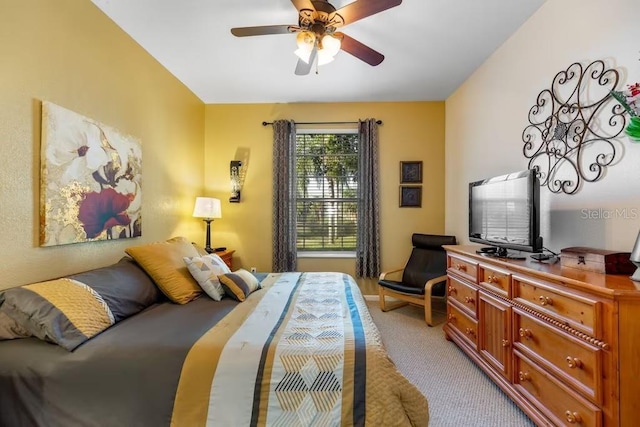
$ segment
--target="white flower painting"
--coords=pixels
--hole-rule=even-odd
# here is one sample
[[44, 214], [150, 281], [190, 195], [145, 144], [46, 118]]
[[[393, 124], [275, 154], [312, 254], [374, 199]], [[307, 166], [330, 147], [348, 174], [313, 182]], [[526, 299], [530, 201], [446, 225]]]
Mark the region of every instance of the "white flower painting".
[[42, 113], [41, 216], [40, 246], [49, 246], [89, 241], [140, 237], [142, 218], [141, 162], [142, 156], [140, 142], [135, 138], [123, 135], [115, 129], [49, 102], [43, 102]]

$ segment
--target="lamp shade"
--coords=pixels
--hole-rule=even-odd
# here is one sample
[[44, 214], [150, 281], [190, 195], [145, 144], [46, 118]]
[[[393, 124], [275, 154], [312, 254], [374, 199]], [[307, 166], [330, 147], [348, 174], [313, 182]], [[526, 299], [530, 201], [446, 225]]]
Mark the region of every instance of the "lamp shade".
[[341, 45], [341, 40], [328, 34], [322, 38], [322, 44], [323, 50], [326, 50], [329, 55], [334, 56], [340, 51]]
[[311, 52], [315, 44], [316, 38], [315, 33], [308, 31], [299, 32], [296, 38], [296, 42], [299, 49], [302, 49]]
[[333, 61], [334, 60], [334, 56], [330, 54], [331, 53], [324, 49], [320, 49], [322, 50], [319, 50], [317, 55], [318, 59], [318, 65], [321, 66], [329, 63]]
[[304, 49], [300, 49], [300, 48], [295, 51], [294, 52], [296, 56], [297, 56], [303, 61], [308, 64], [311, 56], [311, 52], [313, 51], [308, 51]]
[[215, 198], [198, 197], [197, 196], [193, 213], [193, 217], [202, 218], [221, 218], [221, 207], [220, 200]]

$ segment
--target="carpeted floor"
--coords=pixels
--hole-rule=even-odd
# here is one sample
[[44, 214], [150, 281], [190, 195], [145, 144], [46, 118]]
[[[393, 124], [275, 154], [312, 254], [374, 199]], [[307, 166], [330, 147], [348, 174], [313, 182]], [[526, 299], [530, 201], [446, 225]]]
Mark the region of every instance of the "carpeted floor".
[[480, 369], [475, 366], [455, 344], [446, 340], [442, 328], [442, 322], [431, 328], [425, 325], [422, 308], [408, 306], [384, 313], [379, 308], [377, 300], [368, 300], [367, 304], [374, 320], [380, 331], [385, 347], [398, 368], [428, 399], [430, 411], [430, 427], [450, 426], [455, 427], [506, 427], [535, 426], [526, 416]]

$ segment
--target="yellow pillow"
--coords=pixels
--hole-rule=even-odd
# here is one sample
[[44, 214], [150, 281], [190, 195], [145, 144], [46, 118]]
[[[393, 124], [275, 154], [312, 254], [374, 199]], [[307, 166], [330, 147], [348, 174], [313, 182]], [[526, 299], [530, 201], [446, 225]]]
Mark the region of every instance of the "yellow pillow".
[[176, 237], [163, 242], [158, 242], [140, 246], [130, 247], [125, 250], [151, 277], [159, 288], [171, 301], [181, 304], [185, 304], [197, 298], [202, 292], [201, 288], [191, 275], [183, 259], [185, 257], [198, 257], [198, 252], [188, 239], [181, 237]]

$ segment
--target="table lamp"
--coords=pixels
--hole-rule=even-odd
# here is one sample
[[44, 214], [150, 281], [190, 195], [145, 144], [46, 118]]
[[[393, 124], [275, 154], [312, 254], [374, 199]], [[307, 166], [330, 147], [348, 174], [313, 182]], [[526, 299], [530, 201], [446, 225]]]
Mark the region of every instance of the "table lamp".
[[206, 240], [205, 249], [207, 253], [211, 253], [215, 251], [211, 247], [210, 236], [210, 224], [214, 218], [221, 218], [221, 207], [220, 200], [215, 198], [198, 197], [197, 196], [193, 213], [193, 217], [202, 218], [206, 223]]

